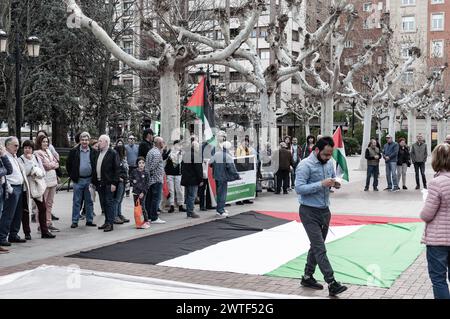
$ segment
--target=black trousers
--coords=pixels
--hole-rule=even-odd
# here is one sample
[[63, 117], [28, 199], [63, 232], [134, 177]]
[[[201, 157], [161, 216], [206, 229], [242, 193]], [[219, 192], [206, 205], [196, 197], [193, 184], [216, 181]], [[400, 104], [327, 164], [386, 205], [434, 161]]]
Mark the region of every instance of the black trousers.
[[208, 209], [212, 208], [210, 192], [209, 188], [208, 179], [203, 179], [203, 185], [198, 188], [199, 203], [200, 209], [208, 208]]
[[423, 186], [426, 187], [427, 183], [425, 175], [425, 163], [423, 162], [415, 162], [414, 164], [416, 183], [416, 185], [420, 187], [419, 173], [419, 169], [420, 169], [420, 173], [422, 178]]
[[308, 253], [307, 262], [305, 268], [305, 276], [311, 276], [314, 274], [317, 264], [324, 277], [325, 281], [328, 283], [334, 282], [334, 273], [331, 265], [328, 259], [326, 252], [325, 240], [328, 233], [331, 215], [329, 208], [324, 208], [324, 209], [301, 205], [299, 211], [300, 218], [310, 241], [310, 249]]
[[281, 170], [281, 169], [277, 171], [276, 176], [277, 174], [277, 179], [276, 192], [278, 192], [279, 193], [281, 189], [282, 186], [285, 193], [289, 187], [289, 175], [290, 171], [288, 170]]

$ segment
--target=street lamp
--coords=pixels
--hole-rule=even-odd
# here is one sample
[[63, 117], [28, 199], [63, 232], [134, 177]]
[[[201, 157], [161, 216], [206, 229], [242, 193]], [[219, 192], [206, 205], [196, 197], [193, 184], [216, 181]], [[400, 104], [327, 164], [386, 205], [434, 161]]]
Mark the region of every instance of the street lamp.
[[203, 77], [204, 76], [206, 75], [206, 72], [205, 72], [203, 67], [200, 67], [198, 71], [195, 73], [196, 77], [197, 83], [199, 83]]
[[[21, 96], [20, 75], [21, 65], [23, 57], [22, 56], [22, 51], [20, 45], [20, 37], [19, 32], [16, 31], [15, 38], [15, 50], [14, 55], [7, 55], [8, 40], [8, 35], [5, 31], [0, 29], [0, 54], [6, 55], [6, 60], [11, 62], [15, 64], [15, 91], [16, 105], [15, 109], [16, 127], [16, 136], [20, 144], [21, 142], [22, 112], [22, 100]], [[27, 37], [26, 41], [28, 56], [32, 58], [38, 58], [40, 51], [40, 46], [41, 40], [35, 36], [32, 36], [28, 38]]]
[[355, 98], [352, 98], [351, 107], [352, 105], [352, 139], [354, 136], [354, 128], [355, 116], [354, 112], [356, 104], [356, 102]]

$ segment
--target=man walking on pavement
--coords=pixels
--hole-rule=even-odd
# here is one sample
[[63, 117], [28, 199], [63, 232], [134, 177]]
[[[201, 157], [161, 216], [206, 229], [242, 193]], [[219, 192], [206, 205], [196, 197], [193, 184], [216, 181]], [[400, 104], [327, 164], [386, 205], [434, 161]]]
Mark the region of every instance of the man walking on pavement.
[[401, 189], [398, 187], [397, 172], [397, 162], [399, 149], [399, 145], [393, 141], [393, 137], [389, 134], [386, 136], [387, 142], [384, 146], [383, 153], [383, 158], [385, 159], [386, 169], [386, 175], [388, 187], [384, 189], [390, 191], [397, 192]]
[[[132, 172], [137, 168], [137, 164], [136, 164], [139, 152], [139, 148], [137, 144], [135, 144], [135, 137], [131, 134], [128, 138], [128, 144], [125, 145], [126, 153], [127, 160], [129, 168], [129, 176], [131, 176]], [[125, 188], [126, 196], [129, 197], [130, 191], [130, 183], [128, 182]]]
[[322, 273], [327, 284], [330, 296], [335, 296], [347, 290], [347, 287], [342, 285], [335, 280], [333, 270], [326, 253], [325, 240], [328, 232], [331, 216], [329, 208], [330, 203], [329, 199], [330, 189], [332, 187], [339, 189], [341, 185], [335, 179], [335, 173], [332, 162], [329, 161], [332, 156], [334, 145], [333, 138], [326, 136], [317, 141], [312, 155], [300, 162], [296, 170], [296, 179], [295, 188], [300, 205], [299, 212], [300, 217], [311, 244], [304, 273], [301, 280], [302, 286], [318, 290], [323, 289], [323, 286], [317, 282], [313, 276], [317, 264]]
[[423, 184], [423, 188], [427, 189], [427, 183], [425, 175], [425, 164], [428, 156], [426, 143], [423, 142], [423, 137], [420, 133], [417, 137], [417, 142], [412, 145], [410, 154], [411, 160], [414, 166], [415, 171], [416, 185], [416, 190], [420, 189], [419, 170], [420, 169]]

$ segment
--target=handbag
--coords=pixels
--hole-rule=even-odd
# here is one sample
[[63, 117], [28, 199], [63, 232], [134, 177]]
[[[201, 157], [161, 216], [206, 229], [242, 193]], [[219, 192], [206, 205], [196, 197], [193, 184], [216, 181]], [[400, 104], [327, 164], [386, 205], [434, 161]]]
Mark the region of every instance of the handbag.
[[33, 198], [41, 198], [44, 194], [47, 187], [47, 185], [44, 178], [39, 178], [34, 176], [29, 180], [30, 192], [30, 196]]
[[139, 199], [137, 199], [135, 203], [134, 210], [134, 214], [135, 224], [137, 229], [140, 229], [144, 223], [144, 218], [141, 204]]
[[58, 182], [57, 178], [58, 178], [55, 170], [54, 169], [46, 172], [45, 178], [44, 178], [47, 185], [47, 187], [53, 187], [57, 186]]

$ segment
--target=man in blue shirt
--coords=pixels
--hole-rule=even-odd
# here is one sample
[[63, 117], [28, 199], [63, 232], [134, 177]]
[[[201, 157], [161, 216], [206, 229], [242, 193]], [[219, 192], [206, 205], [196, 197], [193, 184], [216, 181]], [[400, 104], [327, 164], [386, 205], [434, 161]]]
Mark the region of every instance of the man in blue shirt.
[[401, 189], [398, 187], [397, 172], [397, 162], [399, 149], [399, 145], [393, 141], [393, 137], [388, 134], [386, 137], [387, 142], [384, 146], [383, 151], [383, 158], [385, 159], [386, 169], [386, 175], [388, 187], [384, 190], [395, 192], [397, 192]]
[[335, 280], [333, 270], [326, 254], [325, 240], [328, 232], [331, 216], [329, 208], [329, 201], [330, 187], [338, 188], [342, 185], [336, 181], [336, 177], [332, 162], [329, 162], [332, 156], [334, 145], [334, 140], [330, 137], [326, 136], [317, 141], [313, 151], [308, 158], [301, 161], [297, 167], [295, 188], [300, 205], [299, 212], [300, 217], [311, 244], [306, 263], [304, 275], [301, 281], [302, 286], [319, 290], [323, 289], [323, 286], [316, 281], [313, 276], [316, 266], [318, 265], [328, 286], [330, 296], [334, 296], [347, 290], [347, 287], [342, 285]]
[[[126, 155], [129, 168], [129, 175], [130, 177], [132, 173], [137, 167], [137, 160], [139, 152], [139, 147], [135, 142], [135, 137], [131, 134], [128, 138], [128, 143], [125, 147], [126, 151]], [[126, 187], [126, 196], [129, 197], [130, 191], [130, 184], [131, 183], [127, 182]]]

